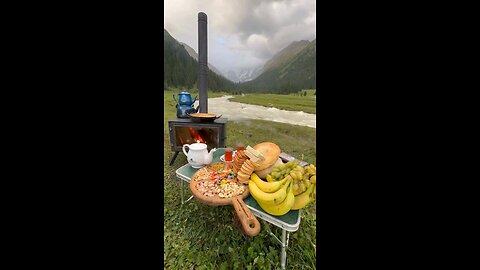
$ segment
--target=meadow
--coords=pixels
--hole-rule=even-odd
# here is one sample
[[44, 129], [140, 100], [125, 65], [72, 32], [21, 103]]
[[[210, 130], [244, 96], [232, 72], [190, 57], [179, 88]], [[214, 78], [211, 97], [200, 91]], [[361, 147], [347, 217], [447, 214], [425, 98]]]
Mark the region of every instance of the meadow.
[[[293, 94], [286, 95], [274, 94], [253, 94], [237, 95], [230, 99], [230, 101], [237, 102], [246, 103], [255, 105], [259, 105], [269, 107], [274, 107], [280, 109], [292, 111], [303, 111], [307, 113], [316, 114], [316, 96], [312, 94], [316, 91], [314, 90], [305, 90], [301, 92]], [[306, 95], [302, 94], [306, 92]]]
[[[193, 199], [185, 205], [181, 205], [180, 198], [180, 181], [175, 176], [175, 170], [187, 163], [185, 155], [180, 153], [171, 167], [169, 162], [173, 154], [170, 148], [168, 125], [168, 120], [176, 118], [175, 111], [175, 103], [172, 96], [173, 92], [177, 96], [180, 89], [164, 91], [164, 202], [164, 269], [280, 269], [280, 245], [268, 232], [267, 228], [278, 236], [282, 235], [280, 229], [259, 219], [262, 227], [260, 234], [252, 238], [244, 236], [234, 224], [233, 208], [229, 206], [215, 207], [204, 205]], [[316, 136], [314, 128], [298, 126], [259, 120], [236, 122], [230, 120], [227, 124], [227, 135], [226, 146], [234, 146], [237, 142], [252, 146], [260, 142], [267, 141], [275, 142], [285, 152], [316, 165]], [[287, 269], [316, 269], [316, 204], [311, 204], [302, 211], [302, 218], [299, 230], [291, 234], [287, 250]], [[209, 92], [208, 98], [222, 96], [228, 94]], [[306, 112], [312, 105], [305, 105], [302, 110]], [[193, 97], [199, 93], [189, 90]], [[187, 187], [186, 197], [190, 197], [190, 192]], [[303, 96], [297, 98], [310, 98]], [[299, 108], [300, 104], [294, 106]]]

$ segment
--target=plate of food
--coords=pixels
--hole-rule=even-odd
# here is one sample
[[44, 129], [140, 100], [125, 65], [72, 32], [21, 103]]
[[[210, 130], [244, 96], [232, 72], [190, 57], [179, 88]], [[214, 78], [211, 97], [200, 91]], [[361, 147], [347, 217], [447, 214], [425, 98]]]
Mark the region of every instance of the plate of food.
[[[237, 151], [236, 150], [232, 152], [232, 160], [234, 158]], [[226, 155], [222, 155], [220, 158], [220, 159], [222, 162], [225, 161], [224, 156]]]

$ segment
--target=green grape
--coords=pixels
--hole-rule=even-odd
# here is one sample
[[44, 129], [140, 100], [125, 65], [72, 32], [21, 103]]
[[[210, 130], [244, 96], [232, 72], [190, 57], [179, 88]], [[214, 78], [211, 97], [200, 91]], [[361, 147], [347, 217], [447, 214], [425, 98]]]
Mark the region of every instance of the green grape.
[[295, 183], [293, 186], [293, 191], [297, 191], [299, 189], [299, 185]]
[[297, 176], [294, 172], [290, 172], [290, 174], [289, 175], [293, 178], [291, 179], [298, 180]]
[[312, 175], [314, 176], [311, 176], [309, 180], [312, 184], [316, 184], [316, 175]]

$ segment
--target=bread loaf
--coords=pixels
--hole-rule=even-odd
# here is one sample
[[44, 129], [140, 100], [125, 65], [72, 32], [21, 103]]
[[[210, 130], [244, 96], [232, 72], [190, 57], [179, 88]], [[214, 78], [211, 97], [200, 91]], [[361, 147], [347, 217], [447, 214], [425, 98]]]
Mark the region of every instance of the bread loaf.
[[277, 161], [281, 152], [281, 150], [277, 144], [270, 142], [263, 142], [253, 146], [255, 147], [252, 148], [261, 153], [265, 160], [261, 160], [257, 162], [258, 166], [254, 169], [257, 171], [261, 171], [275, 164]]

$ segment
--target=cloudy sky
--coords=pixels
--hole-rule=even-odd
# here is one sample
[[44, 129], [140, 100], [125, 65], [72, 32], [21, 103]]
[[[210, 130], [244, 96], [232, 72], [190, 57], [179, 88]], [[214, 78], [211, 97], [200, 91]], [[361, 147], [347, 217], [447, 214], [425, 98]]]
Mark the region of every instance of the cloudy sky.
[[197, 20], [199, 12], [205, 12], [208, 17], [208, 61], [225, 74], [230, 70], [237, 71], [242, 68], [251, 68], [261, 66], [279, 51], [294, 41], [301, 40], [313, 40], [316, 36], [316, 7], [315, 0], [282, 0], [278, 1], [268, 0], [165, 0], [164, 19], [164, 28], [176, 39], [187, 44], [198, 52], [198, 25]]

